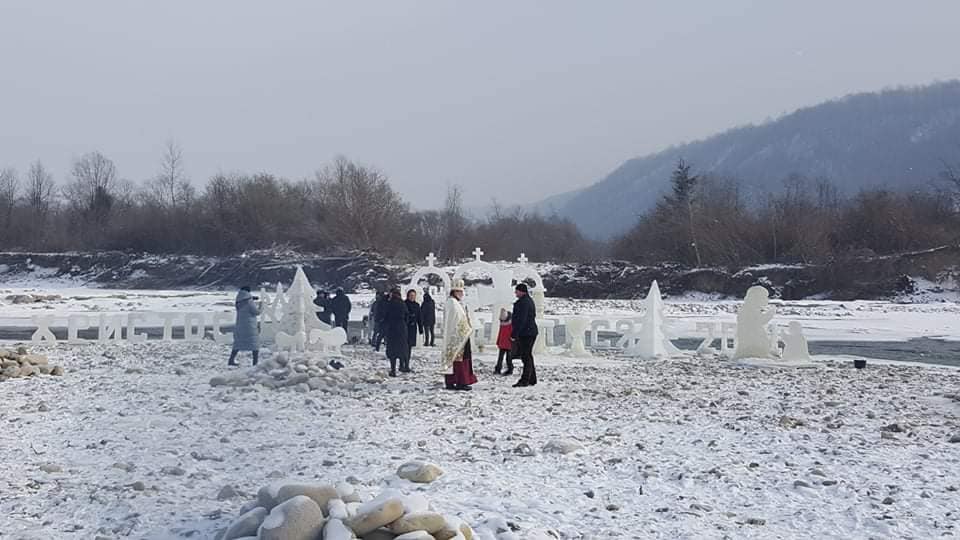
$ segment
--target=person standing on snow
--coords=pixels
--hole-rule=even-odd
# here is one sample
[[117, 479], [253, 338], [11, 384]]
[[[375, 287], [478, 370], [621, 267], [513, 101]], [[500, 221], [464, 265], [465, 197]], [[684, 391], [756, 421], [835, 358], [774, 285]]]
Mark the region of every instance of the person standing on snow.
[[258, 298], [251, 295], [250, 287], [244, 286], [239, 290], [235, 300], [236, 318], [233, 336], [233, 346], [228, 362], [228, 366], [238, 366], [236, 358], [239, 351], [252, 351], [253, 365], [257, 366], [259, 355], [259, 341], [258, 318], [260, 311], [256, 302]]
[[533, 386], [537, 384], [537, 379], [533, 355], [533, 348], [538, 335], [538, 328], [536, 322], [536, 306], [529, 294], [528, 288], [525, 283], [518, 283], [515, 288], [516, 301], [514, 305], [512, 322], [513, 324], [511, 336], [513, 341], [517, 344], [518, 354], [524, 363], [521, 378], [513, 387], [522, 387]]
[[384, 310], [389, 299], [389, 295], [385, 293], [381, 293], [377, 291], [376, 296], [370, 308], [370, 318], [373, 329], [373, 333], [370, 344], [374, 347], [375, 351], [379, 353], [383, 338], [383, 322]]
[[318, 319], [328, 325], [331, 325], [331, 315], [329, 294], [325, 291], [317, 291], [316, 297], [313, 302], [320, 310], [316, 312]]
[[400, 288], [395, 288], [390, 291], [390, 296], [381, 309], [381, 327], [383, 336], [386, 340], [386, 355], [390, 363], [390, 377], [397, 377], [397, 363], [400, 362], [401, 369], [406, 366], [409, 349], [407, 331], [408, 326], [407, 321], [409, 317], [407, 307], [401, 297]]
[[444, 375], [445, 389], [466, 391], [471, 390], [471, 385], [476, 383], [477, 379], [473, 371], [471, 345], [470, 341], [473, 331], [470, 320], [462, 301], [464, 294], [463, 280], [457, 280], [451, 288], [450, 295], [445, 305], [444, 317], [443, 348], [441, 356], [441, 370]]
[[343, 328], [348, 333], [349, 312], [350, 313], [352, 306], [351, 301], [342, 288], [336, 290], [336, 295], [330, 302], [331, 309], [335, 318], [335, 326]]
[[513, 354], [514, 344], [512, 340], [512, 313], [505, 309], [501, 308], [499, 319], [500, 323], [498, 336], [496, 342], [499, 350], [498, 357], [494, 372], [499, 375], [502, 371], [504, 360], [506, 360], [507, 370], [501, 374], [507, 376], [512, 375], [514, 370], [513, 359]]
[[416, 302], [417, 295], [416, 290], [412, 289], [407, 292], [407, 296], [405, 303], [408, 311], [407, 328], [408, 348], [405, 363], [401, 363], [400, 371], [406, 373], [412, 372], [410, 365], [410, 360], [412, 356], [412, 349], [417, 345], [418, 335], [422, 335], [424, 331], [423, 326], [421, 305]]
[[423, 327], [424, 341], [424, 346], [435, 347], [436, 304], [434, 300], [429, 293], [429, 289], [424, 289], [424, 293], [423, 300], [421, 304], [421, 314]]

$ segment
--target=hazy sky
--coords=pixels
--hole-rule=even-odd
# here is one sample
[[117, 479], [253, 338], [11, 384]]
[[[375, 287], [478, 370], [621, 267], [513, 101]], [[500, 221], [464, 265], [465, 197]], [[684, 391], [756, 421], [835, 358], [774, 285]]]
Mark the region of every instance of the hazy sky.
[[218, 171], [270, 172], [292, 178], [306, 177], [339, 153], [382, 169], [417, 208], [440, 205], [448, 183], [466, 186], [469, 206], [483, 206], [493, 197], [504, 202], [526, 202], [597, 181], [624, 160], [851, 92], [960, 77], [960, 1], [827, 0], [577, 1], [253, 1], [10, 0], [0, 4], [0, 167], [12, 166], [23, 172], [39, 157], [63, 182], [73, 158], [96, 149], [114, 160], [122, 177], [139, 181], [156, 174], [164, 142], [173, 137], [183, 148], [189, 175], [198, 185]]

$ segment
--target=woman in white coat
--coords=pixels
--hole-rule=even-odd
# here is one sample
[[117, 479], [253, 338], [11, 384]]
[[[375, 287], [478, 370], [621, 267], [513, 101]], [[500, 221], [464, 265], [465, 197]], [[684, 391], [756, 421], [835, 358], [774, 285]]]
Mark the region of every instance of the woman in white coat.
[[445, 387], [449, 390], [471, 390], [471, 385], [476, 383], [477, 379], [473, 371], [471, 345], [470, 341], [473, 331], [467, 312], [462, 303], [464, 288], [462, 280], [457, 280], [451, 288], [445, 307], [443, 325], [443, 350], [441, 358], [442, 364], [441, 368], [445, 378]]

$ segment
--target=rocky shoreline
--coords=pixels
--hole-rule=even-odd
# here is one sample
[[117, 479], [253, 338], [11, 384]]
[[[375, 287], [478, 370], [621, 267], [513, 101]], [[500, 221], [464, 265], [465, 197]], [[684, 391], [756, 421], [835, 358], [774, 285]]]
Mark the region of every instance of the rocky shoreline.
[[[934, 249], [888, 256], [854, 255], [824, 264], [765, 265], [738, 268], [691, 268], [667, 263], [655, 266], [642, 266], [623, 261], [598, 261], [583, 263], [535, 263], [551, 296], [579, 299], [642, 299], [654, 279], [668, 297], [696, 293], [740, 298], [750, 286], [759, 285], [768, 287], [772, 297], [787, 300], [814, 298], [833, 300], [873, 299], [895, 299], [918, 292], [921, 280], [932, 285], [934, 293], [955, 287], [960, 266], [960, 246], [946, 246]], [[380, 288], [408, 280], [418, 265], [393, 263], [374, 253], [351, 252], [328, 255], [308, 254], [291, 251], [257, 251], [229, 257], [206, 257], [187, 255], [153, 255], [118, 252], [82, 253], [0, 253], [0, 284], [46, 279], [72, 280], [84, 286], [138, 289], [230, 289], [243, 285], [265, 285], [287, 281], [297, 265], [302, 265], [308, 277], [316, 285], [330, 289], [341, 287], [349, 291]]]

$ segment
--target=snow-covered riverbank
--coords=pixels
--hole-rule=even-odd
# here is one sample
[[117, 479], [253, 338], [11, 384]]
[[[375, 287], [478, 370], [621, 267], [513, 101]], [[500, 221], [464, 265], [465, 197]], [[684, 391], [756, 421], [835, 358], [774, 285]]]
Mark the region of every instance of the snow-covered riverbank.
[[[948, 441], [960, 433], [960, 404], [938, 394], [960, 391], [960, 371], [940, 367], [872, 364], [863, 372], [825, 358], [821, 370], [763, 371], [702, 359], [642, 363], [610, 358], [588, 361], [557, 357], [541, 359], [539, 386], [519, 391], [491, 373], [492, 355], [482, 355], [481, 382], [469, 393], [443, 392], [433, 371], [435, 353], [419, 351], [415, 376], [329, 393], [210, 387], [209, 378], [224, 371], [226, 349], [213, 343], [61, 346], [45, 351], [68, 370], [66, 378], [13, 380], [0, 384], [4, 402], [0, 447], [0, 529], [11, 538], [153, 538], [210, 537], [238, 510], [241, 500], [216, 500], [225, 484], [248, 494], [278, 475], [335, 482], [353, 474], [370, 493], [399, 483], [392, 471], [409, 458], [421, 457], [437, 463], [448, 472], [424, 492], [443, 512], [459, 514], [471, 524], [499, 515], [518, 526], [520, 538], [544, 538], [548, 530], [563, 538], [635, 537], [648, 538], [799, 538], [936, 537], [960, 527], [960, 445]], [[376, 374], [386, 367], [381, 358], [362, 348], [347, 363], [360, 374]], [[544, 450], [552, 441], [576, 450], [568, 455]]]

